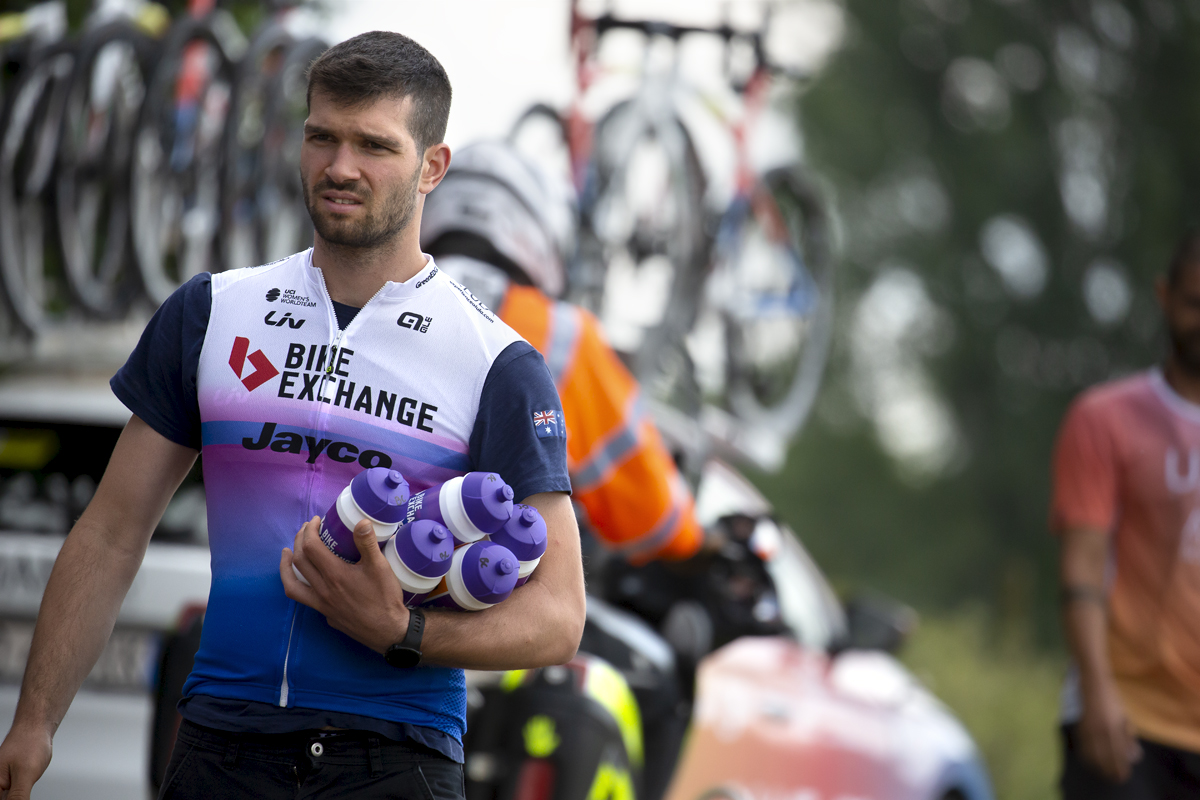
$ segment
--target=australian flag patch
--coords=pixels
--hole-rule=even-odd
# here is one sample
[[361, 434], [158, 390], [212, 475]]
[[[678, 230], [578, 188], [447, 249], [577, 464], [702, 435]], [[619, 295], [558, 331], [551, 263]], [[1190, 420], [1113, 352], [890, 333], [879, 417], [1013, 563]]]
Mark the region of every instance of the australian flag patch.
[[552, 410], [532, 412], [536, 435], [540, 438], [565, 438], [565, 430], [558, 412]]

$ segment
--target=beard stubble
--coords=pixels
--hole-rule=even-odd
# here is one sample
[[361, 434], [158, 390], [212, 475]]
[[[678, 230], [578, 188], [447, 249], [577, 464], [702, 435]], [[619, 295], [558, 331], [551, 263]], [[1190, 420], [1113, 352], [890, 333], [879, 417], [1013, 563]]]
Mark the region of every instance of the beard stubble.
[[359, 249], [371, 249], [376, 248], [396, 238], [411, 222], [415, 213], [417, 189], [421, 173], [420, 169], [415, 169], [408, 183], [384, 198], [381, 205], [356, 222], [345, 220], [339, 222], [324, 216], [314, 204], [313, 197], [327, 190], [339, 191], [352, 193], [366, 205], [370, 205], [375, 196], [366, 186], [357, 181], [339, 185], [325, 178], [310, 190], [302, 175], [301, 180], [305, 204], [317, 234], [328, 243], [343, 247]]

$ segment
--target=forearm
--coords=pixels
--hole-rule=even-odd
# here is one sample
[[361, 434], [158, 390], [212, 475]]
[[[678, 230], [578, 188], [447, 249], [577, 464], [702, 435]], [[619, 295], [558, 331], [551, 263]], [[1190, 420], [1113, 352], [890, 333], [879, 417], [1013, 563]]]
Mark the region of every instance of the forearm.
[[75, 694], [102, 651], [112, 631], [122, 602], [141, 563], [146, 547], [114, 546], [101, 525], [85, 515], [68, 536], [53, 568], [42, 599], [23, 681], [14, 724], [30, 724], [55, 729], [65, 714]]
[[538, 667], [564, 663], [575, 655], [582, 635], [586, 609], [578, 529], [569, 497], [558, 493], [546, 493], [527, 498], [525, 502], [537, 508], [546, 520], [550, 541], [538, 569], [504, 602], [482, 612], [433, 611], [427, 614], [427, 625], [422, 646], [423, 660], [432, 663], [470, 669], [494, 670]]
[[1107, 655], [1107, 615], [1102, 605], [1077, 598], [1065, 602], [1062, 613], [1068, 646], [1079, 671], [1081, 687], [1086, 695], [1098, 690], [1110, 688], [1114, 683]]
[[42, 599], [13, 726], [30, 724], [55, 728], [65, 714], [74, 695], [99, 656], [113, 628], [121, 604], [142, 561], [150, 536], [172, 495], [196, 459], [196, 451], [168, 441], [134, 415], [122, 433], [95, 496], [66, 539], [53, 568]]
[[439, 609], [426, 609], [426, 627], [422, 646], [423, 662], [467, 669], [492, 670], [531, 668], [564, 663], [574, 656], [581, 637], [587, 601], [574, 598], [555, 598], [543, 583], [536, 581], [536, 572], [529, 582], [516, 590], [510, 598], [486, 611], [466, 613]]
[[1105, 567], [1107, 560], [1108, 536], [1102, 532], [1088, 529], [1066, 531], [1063, 535], [1062, 557], [1060, 564], [1060, 580], [1062, 591], [1062, 617], [1068, 645], [1079, 670], [1084, 695], [1112, 688], [1113, 680], [1107, 652], [1107, 600], [1104, 585]]

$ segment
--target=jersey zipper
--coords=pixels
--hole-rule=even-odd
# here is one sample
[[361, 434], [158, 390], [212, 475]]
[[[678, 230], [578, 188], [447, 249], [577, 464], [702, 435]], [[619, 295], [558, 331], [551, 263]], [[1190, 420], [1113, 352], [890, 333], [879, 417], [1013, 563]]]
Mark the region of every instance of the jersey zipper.
[[[321, 398], [325, 398], [327, 390], [334, 386], [333, 376], [337, 356], [345, 337], [345, 333], [340, 327], [322, 272], [317, 270], [322, 291], [327, 302], [326, 308], [332, 319], [335, 333], [318, 390], [317, 434], [322, 434], [325, 430], [324, 419], [327, 413]], [[288, 669], [297, 613], [296, 601], [292, 601], [293, 609], [283, 667], [279, 698], [279, 707], [286, 707], [289, 693]], [[309, 471], [306, 501], [306, 507], [311, 506], [312, 490], [315, 473], [315, 469]], [[356, 319], [383, 291], [387, 285], [386, 281], [358, 312]]]

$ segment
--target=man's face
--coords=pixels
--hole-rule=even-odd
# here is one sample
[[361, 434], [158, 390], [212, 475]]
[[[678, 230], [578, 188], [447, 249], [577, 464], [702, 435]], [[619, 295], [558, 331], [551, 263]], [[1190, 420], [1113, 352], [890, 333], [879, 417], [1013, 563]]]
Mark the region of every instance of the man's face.
[[312, 96], [309, 116], [305, 123], [300, 172], [306, 205], [318, 235], [328, 243], [356, 248], [374, 248], [395, 239], [413, 221], [424, 158], [406, 127], [412, 98], [398, 100], [385, 98], [360, 108], [341, 107], [326, 93], [315, 91]]
[[1157, 289], [1163, 311], [1173, 353], [1180, 367], [1196, 376], [1200, 376], [1200, 262], [1185, 266], [1174, 285], [1163, 281]]

